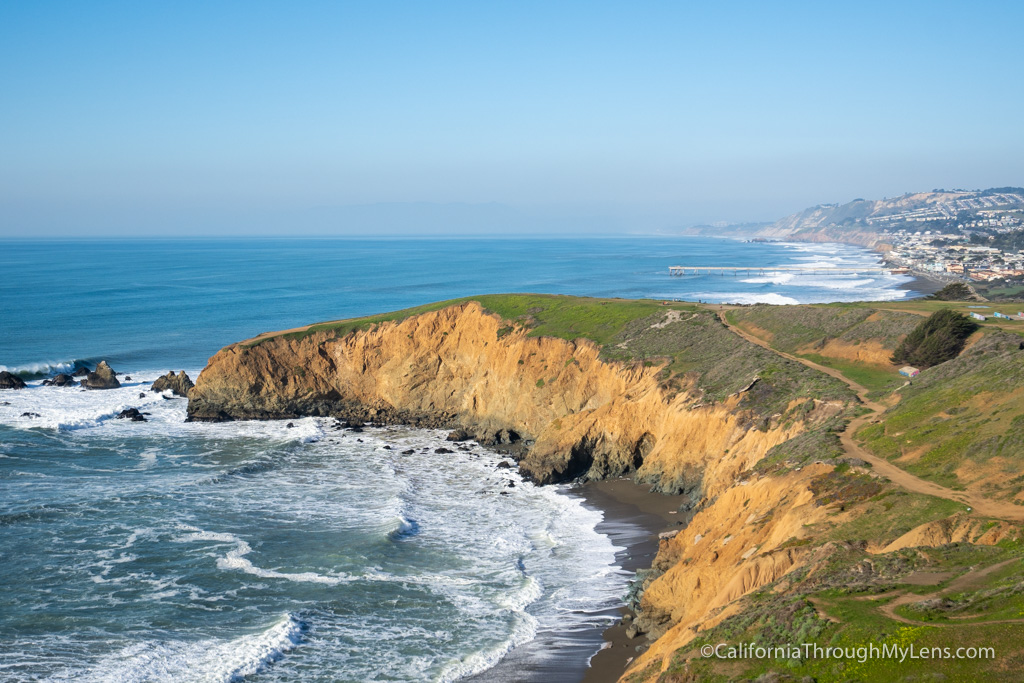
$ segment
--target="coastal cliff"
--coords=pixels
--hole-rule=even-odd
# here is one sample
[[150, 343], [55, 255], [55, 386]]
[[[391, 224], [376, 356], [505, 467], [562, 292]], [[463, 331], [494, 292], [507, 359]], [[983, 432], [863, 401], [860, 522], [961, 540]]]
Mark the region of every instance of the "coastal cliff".
[[[735, 510], [735, 491], [761, 490], [759, 474], [750, 489], [751, 469], [773, 449], [834, 419], [846, 410], [854, 397], [839, 383], [767, 353], [726, 330], [713, 313], [690, 305], [660, 306], [650, 302], [634, 306], [602, 335], [604, 343], [536, 334], [556, 324], [556, 306], [567, 298], [543, 297], [519, 316], [512, 310], [495, 313], [508, 302], [481, 297], [475, 300], [357, 327], [323, 325], [259, 338], [227, 347], [212, 357], [189, 395], [189, 420], [273, 419], [310, 415], [460, 429], [483, 443], [518, 447], [520, 471], [541, 484], [581, 477], [599, 479], [627, 474], [661, 492], [688, 494], [689, 508], [702, 508], [698, 520], [721, 509]], [[717, 565], [698, 575], [678, 564], [684, 552], [663, 550], [644, 597], [636, 629], [657, 636], [679, 623], [687, 624], [721, 605], [719, 584], [730, 585], [724, 596], [734, 598], [799, 564], [798, 554], [734, 558], [740, 566], [724, 573]], [[757, 527], [777, 544], [791, 537], [795, 522], [779, 520]], [[624, 303], [583, 299], [594, 310], [609, 316]], [[814, 471], [809, 469], [798, 479], [802, 484]], [[795, 494], [797, 506], [807, 502]]]
[[[519, 446], [521, 471], [541, 484], [581, 477], [597, 479], [630, 473], [661, 491], [692, 494], [695, 504], [701, 497], [716, 496], [775, 446], [842, 410], [842, 400], [818, 403], [796, 420], [783, 413], [767, 415], [744, 399], [744, 385], [755, 384], [756, 375], [745, 376], [723, 401], [707, 401], [694, 376], [681, 375], [675, 383], [666, 383], [665, 360], [612, 362], [601, 359], [601, 349], [593, 341], [531, 336], [528, 324], [513, 324], [472, 301], [338, 336], [330, 330], [288, 335], [229, 346], [210, 359], [189, 396], [189, 420], [268, 419], [315, 415], [370, 421], [463, 429], [482, 443]], [[649, 322], [658, 333], [693, 333], [676, 316], [665, 312]], [[757, 391], [771, 393], [770, 379]]]
[[[681, 511], [692, 512], [690, 523], [663, 537], [651, 568], [639, 573], [634, 588], [636, 615], [629, 620], [628, 646], [640, 652], [622, 673], [623, 681], [691, 681], [721, 675], [715, 660], [696, 656], [702, 644], [754, 639], [769, 645], [864, 638], [892, 624], [890, 612], [861, 609], [854, 621], [835, 619], [828, 610], [846, 610], [842, 591], [870, 594], [908, 581], [925, 567], [939, 566], [969, 573], [1019, 555], [1019, 526], [975, 515], [953, 492], [902, 477], [894, 482], [851, 453], [846, 424], [887, 408], [857, 398], [867, 390], [838, 373], [771, 346], [775, 343], [851, 369], [891, 393], [884, 402], [898, 412], [902, 387], [894, 370], [880, 365], [920, 316], [865, 308], [801, 307], [739, 309], [747, 331], [729, 329], [727, 312], [695, 304], [528, 295], [489, 295], [360, 319], [339, 321], [263, 335], [225, 348], [212, 357], [189, 394], [188, 420], [276, 419], [315, 415], [347, 420], [446, 428], [514, 454], [524, 475], [539, 483], [627, 476], [662, 493], [683, 494]], [[811, 661], [799, 664], [808, 675], [841, 675], [841, 665]], [[772, 662], [746, 662], [744, 676], [774, 671]], [[972, 554], [950, 554], [949, 543], [969, 545]], [[1012, 586], [978, 583], [986, 591], [1014, 591]]]

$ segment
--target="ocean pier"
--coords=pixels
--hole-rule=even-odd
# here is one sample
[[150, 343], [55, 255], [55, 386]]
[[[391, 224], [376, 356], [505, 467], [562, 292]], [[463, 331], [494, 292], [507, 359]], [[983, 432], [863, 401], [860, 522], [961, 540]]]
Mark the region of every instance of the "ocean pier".
[[863, 273], [890, 274], [896, 269], [892, 268], [864, 267], [825, 267], [803, 266], [778, 267], [774, 266], [669, 266], [669, 275], [674, 276], [710, 274], [755, 275], [768, 275], [784, 273], [825, 274], [859, 274]]

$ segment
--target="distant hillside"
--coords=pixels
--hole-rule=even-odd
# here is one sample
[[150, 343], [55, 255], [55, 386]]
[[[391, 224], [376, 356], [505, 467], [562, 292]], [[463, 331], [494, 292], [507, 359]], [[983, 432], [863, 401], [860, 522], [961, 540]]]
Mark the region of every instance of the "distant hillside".
[[984, 190], [936, 190], [877, 200], [859, 198], [844, 204], [824, 204], [809, 208], [769, 224], [741, 224], [726, 226], [698, 226], [685, 232], [692, 234], [741, 235], [757, 238], [820, 242], [842, 242], [876, 247], [884, 243], [883, 233], [888, 231], [929, 229], [935, 231], [956, 233], [964, 222], [1007, 212], [1024, 210], [1024, 187], [1003, 187]]

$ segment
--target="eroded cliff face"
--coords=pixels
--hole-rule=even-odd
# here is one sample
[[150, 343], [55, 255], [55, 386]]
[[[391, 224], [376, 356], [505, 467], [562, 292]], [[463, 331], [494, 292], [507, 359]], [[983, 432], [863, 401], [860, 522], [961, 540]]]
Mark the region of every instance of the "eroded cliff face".
[[701, 407], [686, 390], [670, 397], [659, 386], [657, 365], [605, 363], [591, 342], [532, 337], [471, 302], [336, 338], [326, 331], [296, 339], [280, 335], [253, 346], [236, 343], [212, 357], [190, 394], [188, 413], [191, 420], [261, 419], [316, 415], [463, 428], [485, 442], [520, 442], [529, 446], [519, 467], [538, 482], [547, 483], [583, 475], [598, 478], [635, 472], [640, 479], [667, 491], [714, 497], [773, 446], [801, 431], [801, 423], [756, 430], [735, 407], [738, 399]]
[[826, 517], [826, 509], [816, 505], [810, 483], [817, 477], [832, 470], [830, 465], [816, 464], [780, 476], [738, 481], [697, 514], [686, 528], [673, 538], [662, 541], [653, 567], [662, 573], [644, 590], [637, 622], [641, 629], [656, 641], [632, 664], [626, 675], [632, 680], [653, 680], [668, 666], [674, 653], [694, 639], [699, 632], [713, 627], [735, 612], [737, 599], [806, 565], [815, 551], [799, 543], [814, 525]]

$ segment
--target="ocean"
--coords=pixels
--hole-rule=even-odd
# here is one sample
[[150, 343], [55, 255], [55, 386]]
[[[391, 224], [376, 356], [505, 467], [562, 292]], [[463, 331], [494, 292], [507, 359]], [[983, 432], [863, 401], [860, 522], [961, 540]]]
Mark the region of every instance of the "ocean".
[[[0, 680], [196, 681], [279, 680], [366, 681], [452, 681], [486, 671], [515, 647], [559, 632], [583, 633], [596, 651], [631, 578], [612, 539], [601, 531], [602, 514], [562, 486], [538, 487], [521, 480], [515, 470], [496, 467], [502, 457], [477, 445], [445, 454], [444, 432], [393, 427], [343, 433], [322, 419], [214, 424], [185, 424], [185, 401], [148, 392], [148, 383], [169, 370], [185, 370], [194, 378], [219, 347], [264, 331], [390, 310], [466, 295], [515, 291], [751, 303], [796, 303], [914, 297], [901, 275], [668, 276], [669, 265], [876, 266], [877, 255], [857, 247], [828, 244], [748, 243], [720, 238], [655, 238], [561, 239], [0, 241], [0, 367], [29, 382], [27, 390], [0, 390]], [[97, 391], [41, 386], [44, 377], [102, 360], [123, 374], [121, 390]], [[148, 414], [146, 423], [117, 420], [116, 413], [133, 406]]]

